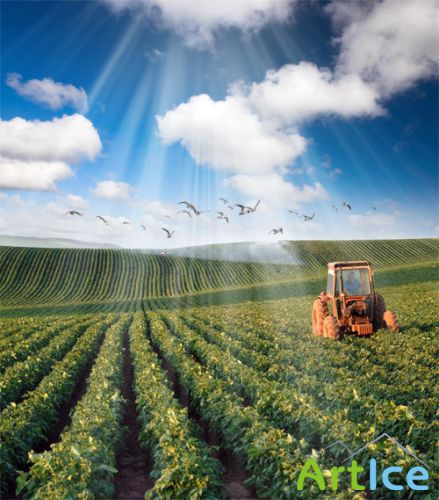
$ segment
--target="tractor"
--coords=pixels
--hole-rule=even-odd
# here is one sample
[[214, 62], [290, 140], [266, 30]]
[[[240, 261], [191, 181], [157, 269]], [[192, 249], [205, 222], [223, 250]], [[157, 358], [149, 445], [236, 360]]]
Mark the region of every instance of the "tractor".
[[313, 302], [312, 317], [312, 326], [314, 335], [339, 340], [343, 334], [352, 333], [362, 336], [369, 336], [380, 328], [386, 328], [393, 332], [399, 332], [399, 324], [395, 313], [386, 309], [383, 297], [375, 291], [372, 267], [369, 261], [328, 262], [327, 289]]

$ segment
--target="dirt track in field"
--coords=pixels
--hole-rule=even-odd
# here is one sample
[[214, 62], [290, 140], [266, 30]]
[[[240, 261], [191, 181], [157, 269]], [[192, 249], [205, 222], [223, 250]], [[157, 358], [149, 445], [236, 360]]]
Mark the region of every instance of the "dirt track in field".
[[126, 334], [124, 344], [124, 379], [122, 389], [122, 395], [126, 402], [124, 409], [123, 416], [122, 425], [126, 427], [126, 431], [120, 452], [117, 458], [117, 468], [119, 472], [115, 477], [114, 485], [115, 487], [115, 498], [119, 500], [131, 500], [144, 499], [145, 492], [153, 486], [153, 480], [149, 477], [151, 469], [151, 462], [142, 449], [139, 440], [140, 426], [137, 420], [137, 412], [135, 402], [134, 384], [133, 375], [134, 370], [129, 349], [128, 334]]

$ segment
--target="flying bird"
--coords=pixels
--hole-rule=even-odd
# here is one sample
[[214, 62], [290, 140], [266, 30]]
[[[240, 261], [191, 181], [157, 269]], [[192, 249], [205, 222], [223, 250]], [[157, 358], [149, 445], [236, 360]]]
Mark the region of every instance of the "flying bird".
[[64, 215], [73, 215], [71, 216], [75, 215], [82, 216], [83, 214], [77, 211], [73, 210], [71, 210], [67, 211]]
[[376, 207], [372, 206], [370, 207], [371, 209], [376, 211], [378, 209]]
[[197, 212], [197, 210], [195, 206], [191, 203], [186, 201], [182, 201], [177, 204], [185, 204], [187, 209], [194, 210], [192, 211]]
[[95, 217], [99, 219], [106, 225], [109, 225], [109, 222], [103, 217], [99, 215], [97, 216]]
[[178, 213], [178, 214], [183, 213], [187, 214], [188, 216], [192, 218], [192, 214], [187, 210], [180, 210]]
[[283, 234], [283, 228], [281, 227], [277, 229], [273, 229], [267, 234], [274, 234], [274, 235], [279, 233]]
[[352, 210], [351, 204], [348, 202], [343, 202], [343, 206], [349, 209], [350, 210]]
[[185, 204], [187, 209], [188, 209], [192, 210], [195, 215], [198, 216], [203, 213], [208, 213], [208, 211], [200, 211], [191, 203], [186, 201], [182, 201], [177, 204]]
[[169, 219], [173, 219], [172, 218], [170, 215], [165, 215], [164, 217]]
[[144, 232], [145, 230], [146, 232], [146, 228], [145, 225], [141, 224], [140, 226]]
[[300, 216], [300, 215], [298, 211], [294, 210], [288, 210], [289, 213], [297, 215], [299, 218]]
[[168, 239], [172, 237], [175, 232], [176, 231], [172, 231], [172, 232], [166, 228], [162, 227], [162, 230], [166, 232], [167, 233], [167, 237]]
[[301, 216], [304, 218], [304, 222], [309, 221], [313, 219], [315, 215], [315, 214], [314, 212], [311, 216], [305, 215]]
[[225, 216], [223, 212], [218, 212], [219, 215], [218, 215], [217, 219], [220, 220], [225, 220], [228, 225], [229, 222], [229, 218], [226, 216]]
[[221, 197], [219, 198], [225, 205], [229, 203], [227, 202], [230, 200]]
[[121, 224], [126, 225], [130, 225], [130, 222], [126, 221], [122, 221]]
[[239, 215], [245, 215], [246, 213], [246, 211], [247, 207], [245, 205], [241, 204], [237, 204], [233, 205], [239, 207], [241, 211], [240, 211]]
[[334, 205], [332, 205], [332, 208], [336, 211], [338, 211], [338, 208]]
[[234, 208], [232, 205], [228, 205], [228, 208], [231, 210], [235, 209]]
[[260, 200], [258, 200], [254, 206], [255, 207], [247, 207], [248, 211], [249, 210], [251, 211], [247, 213], [252, 213], [256, 212], [257, 209], [260, 203]]

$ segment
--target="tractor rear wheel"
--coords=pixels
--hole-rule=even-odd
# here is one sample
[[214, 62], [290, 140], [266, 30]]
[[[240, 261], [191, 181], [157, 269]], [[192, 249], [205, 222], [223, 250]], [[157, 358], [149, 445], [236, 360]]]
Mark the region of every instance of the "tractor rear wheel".
[[393, 332], [399, 332], [400, 330], [399, 323], [396, 314], [392, 311], [385, 311], [383, 315], [383, 320], [385, 324], [386, 328]]
[[326, 338], [334, 339], [335, 340], [339, 340], [340, 338], [340, 330], [339, 325], [337, 320], [334, 316], [330, 315], [324, 319], [323, 330], [323, 336]]
[[325, 318], [328, 316], [328, 311], [327, 304], [320, 299], [316, 299], [313, 304], [312, 315], [312, 323], [313, 331], [314, 335], [319, 336], [323, 336], [323, 326]]
[[374, 332], [381, 328], [385, 328], [386, 326], [384, 319], [384, 314], [386, 310], [384, 299], [382, 295], [376, 293], [375, 296], [374, 311], [373, 318], [373, 322]]

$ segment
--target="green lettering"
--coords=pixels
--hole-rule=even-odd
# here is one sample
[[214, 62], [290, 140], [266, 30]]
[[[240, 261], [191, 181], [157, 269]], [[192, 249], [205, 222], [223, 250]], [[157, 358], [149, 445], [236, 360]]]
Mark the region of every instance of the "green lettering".
[[364, 467], [358, 466], [357, 461], [353, 459], [351, 467], [350, 465], [347, 470], [352, 473], [351, 474], [351, 487], [356, 491], [366, 490], [364, 485], [359, 485], [358, 482], [358, 473], [364, 471]]
[[341, 467], [333, 467], [331, 470], [331, 486], [333, 491], [336, 491], [338, 488], [338, 478], [340, 473], [345, 471], [345, 467], [343, 466], [339, 466]]
[[311, 458], [306, 461], [301, 471], [298, 479], [297, 488], [300, 492], [304, 487], [304, 482], [306, 478], [313, 479], [318, 485], [321, 491], [325, 490], [325, 484], [323, 475], [318, 464], [314, 458]]

